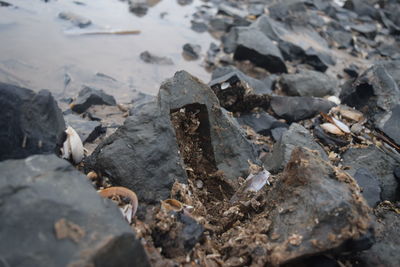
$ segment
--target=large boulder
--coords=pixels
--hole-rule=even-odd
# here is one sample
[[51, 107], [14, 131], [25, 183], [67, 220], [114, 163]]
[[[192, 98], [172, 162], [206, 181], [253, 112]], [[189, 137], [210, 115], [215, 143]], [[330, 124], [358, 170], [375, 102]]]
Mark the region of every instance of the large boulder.
[[58, 158], [54, 155], [35, 155], [25, 159], [4, 161], [0, 163], [0, 228], [0, 237], [4, 242], [0, 242], [1, 263], [5, 266], [149, 266], [145, 252], [141, 244], [115, 204], [109, 200], [101, 198], [96, 192], [87, 178], [66, 161]]
[[56, 102], [50, 92], [45, 90], [36, 93], [31, 90], [8, 84], [0, 83], [0, 160], [24, 158], [34, 154], [43, 154], [56, 153], [58, 149], [57, 143], [61, 141], [65, 127], [63, 116]]
[[272, 264], [279, 265], [312, 255], [335, 249], [337, 251], [344, 250], [365, 249], [372, 245], [371, 241], [364, 237], [371, 236], [371, 225], [370, 210], [360, 193], [360, 189], [352, 177], [334, 167], [309, 150], [300, 147], [293, 150], [290, 160], [283, 173], [277, 180], [266, 199], [266, 208], [269, 212], [268, 218], [272, 221], [268, 232], [270, 253], [267, 257]]
[[255, 148], [249, 143], [240, 127], [227, 111], [221, 108], [217, 98], [210, 88], [186, 72], [180, 71], [172, 78], [163, 83], [159, 92], [157, 102], [149, 103], [138, 110], [131, 111], [134, 116], [128, 118], [123, 125], [109, 138], [102, 143], [94, 152], [88, 165], [109, 177], [114, 183], [128, 187], [136, 191], [140, 199], [150, 204], [154, 204], [161, 200], [169, 197], [172, 184], [176, 181], [186, 183], [187, 177], [182, 157], [183, 153], [179, 151], [180, 140], [177, 140], [176, 134], [172, 120], [172, 114], [178, 112], [183, 116], [186, 110], [195, 110], [195, 115], [199, 120], [199, 126], [192, 131], [200, 131], [204, 140], [202, 144], [215, 168], [223, 172], [227, 178], [234, 179], [240, 176], [247, 177], [248, 164], [247, 160], [257, 163], [256, 152]]

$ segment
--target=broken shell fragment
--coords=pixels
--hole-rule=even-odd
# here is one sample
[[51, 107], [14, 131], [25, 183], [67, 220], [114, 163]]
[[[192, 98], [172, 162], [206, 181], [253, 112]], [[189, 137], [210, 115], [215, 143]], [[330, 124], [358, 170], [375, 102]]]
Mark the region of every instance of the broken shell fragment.
[[[105, 198], [110, 198], [114, 196], [118, 196], [128, 198], [130, 199], [130, 204], [132, 207], [132, 217], [134, 217], [136, 213], [138, 206], [138, 199], [135, 193], [135, 192], [132, 191], [124, 187], [120, 187], [116, 186], [117, 187], [111, 187], [101, 190], [98, 191], [99, 195]], [[125, 215], [125, 213], [123, 210], [123, 214]]]
[[360, 112], [356, 110], [352, 109], [341, 108], [340, 107], [339, 112], [341, 115], [343, 117], [347, 119], [348, 119], [359, 122], [360, 121], [363, 119], [363, 114]]
[[68, 126], [65, 132], [66, 132], [67, 136], [65, 141], [63, 144], [63, 149], [62, 154], [63, 154], [62, 158], [68, 159], [72, 158], [72, 161], [76, 164], [80, 163], [82, 161], [84, 154], [84, 150], [82, 142], [79, 136], [75, 130], [70, 126]]
[[265, 184], [269, 184], [269, 181], [268, 181], [270, 174], [267, 170], [264, 170], [256, 174], [252, 174], [252, 172], [246, 179], [246, 187], [244, 191], [246, 192], [249, 191], [258, 192]]
[[345, 133], [349, 133], [351, 132], [349, 127], [345, 124], [339, 120], [333, 117], [332, 116], [332, 120], [335, 125], [342, 131]]
[[327, 97], [326, 98], [326, 99], [338, 105], [342, 104], [341, 103], [340, 99], [338, 97], [334, 96], [329, 96]]
[[324, 123], [320, 125], [320, 126], [325, 132], [337, 135], [344, 135], [344, 132], [339, 129], [335, 124], [329, 123]]
[[178, 212], [183, 210], [184, 206], [180, 201], [173, 199], [167, 199], [163, 201], [161, 201], [161, 208], [167, 211], [167, 212], [172, 211]]

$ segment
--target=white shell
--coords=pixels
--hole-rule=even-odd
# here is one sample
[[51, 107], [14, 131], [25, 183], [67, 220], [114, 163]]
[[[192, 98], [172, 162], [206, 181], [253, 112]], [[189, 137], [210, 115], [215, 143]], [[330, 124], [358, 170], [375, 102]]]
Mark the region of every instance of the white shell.
[[324, 123], [319, 126], [325, 131], [325, 132], [337, 135], [344, 135], [344, 134], [336, 125], [329, 123]]
[[340, 108], [339, 111], [342, 116], [342, 117], [355, 121], [359, 122], [360, 121], [363, 119], [363, 114], [357, 110], [349, 109]]
[[342, 104], [341, 103], [340, 99], [338, 97], [334, 96], [329, 96], [327, 97], [326, 98], [326, 99], [338, 105]]
[[66, 140], [63, 145], [63, 158], [70, 159], [68, 158], [72, 157], [72, 161], [76, 164], [80, 163], [83, 158], [84, 154], [84, 150], [82, 142], [79, 136], [75, 130], [70, 126], [68, 126], [65, 132], [66, 132], [67, 136]]
[[346, 133], [350, 133], [351, 132], [349, 127], [345, 124], [339, 120], [333, 117], [332, 118], [332, 119], [335, 125], [341, 130]]
[[246, 186], [245, 191], [249, 191], [258, 192], [265, 184], [269, 184], [269, 181], [268, 181], [270, 174], [267, 170], [264, 170], [260, 172], [254, 175], [255, 174], [250, 174], [246, 179]]

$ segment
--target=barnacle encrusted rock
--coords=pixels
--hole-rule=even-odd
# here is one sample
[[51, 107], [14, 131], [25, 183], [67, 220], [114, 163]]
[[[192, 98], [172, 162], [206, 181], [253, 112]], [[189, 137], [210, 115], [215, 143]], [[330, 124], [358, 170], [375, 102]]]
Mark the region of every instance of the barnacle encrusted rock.
[[[371, 234], [371, 219], [369, 214], [370, 210], [362, 196], [359, 187], [352, 177], [323, 160], [312, 151], [307, 149], [298, 147], [293, 150], [291, 158], [284, 172], [277, 181], [267, 197], [267, 206], [265, 210], [269, 210], [269, 218], [272, 222], [269, 232], [269, 237], [271, 241], [269, 260], [272, 264], [277, 265], [286, 263], [308, 255], [312, 255], [338, 248], [345, 244], [347, 245]], [[364, 240], [360, 245], [365, 249], [370, 244]]]

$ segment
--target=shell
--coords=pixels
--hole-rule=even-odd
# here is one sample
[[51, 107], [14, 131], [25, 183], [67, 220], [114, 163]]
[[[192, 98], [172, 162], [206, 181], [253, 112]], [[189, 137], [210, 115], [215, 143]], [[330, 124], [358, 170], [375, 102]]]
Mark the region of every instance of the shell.
[[332, 116], [332, 120], [335, 125], [342, 131], [349, 134], [350, 132], [351, 134], [350, 128], [345, 124], [339, 120], [333, 117]]
[[360, 121], [363, 119], [363, 114], [357, 110], [349, 109], [340, 108], [339, 111], [339, 112], [344, 118], [359, 122]]
[[269, 184], [269, 181], [268, 181], [270, 174], [267, 170], [262, 170], [262, 171], [256, 174], [250, 174], [246, 179], [246, 187], [244, 191], [246, 192], [249, 191], [258, 192], [265, 184]]
[[335, 125], [331, 123], [324, 123], [319, 126], [325, 131], [325, 132], [337, 135], [344, 135], [344, 132], [341, 131], [340, 128], [339, 128]]
[[66, 130], [67, 137], [63, 145], [63, 158], [68, 159], [72, 157], [72, 161], [76, 164], [80, 163], [82, 161], [84, 154], [84, 150], [82, 142], [79, 136], [75, 130], [70, 126], [68, 126]]
[[180, 201], [173, 199], [167, 199], [163, 201], [161, 201], [161, 208], [167, 211], [174, 211], [178, 212], [183, 210], [184, 206]]
[[342, 104], [341, 103], [340, 99], [338, 97], [334, 96], [329, 96], [327, 97], [326, 98], [326, 99], [338, 105]]
[[138, 199], [136, 193], [124, 187], [114, 186], [116, 187], [111, 187], [101, 190], [98, 191], [99, 195], [105, 198], [109, 198], [116, 195], [119, 196], [125, 197], [130, 199], [130, 203], [132, 207], [132, 218], [135, 215], [138, 207]]

